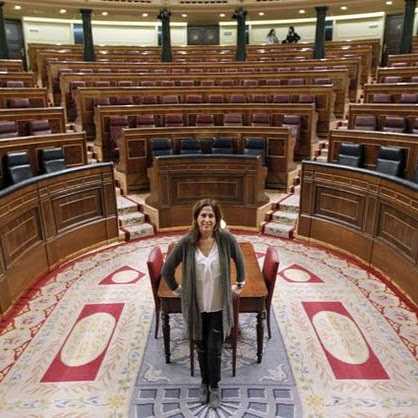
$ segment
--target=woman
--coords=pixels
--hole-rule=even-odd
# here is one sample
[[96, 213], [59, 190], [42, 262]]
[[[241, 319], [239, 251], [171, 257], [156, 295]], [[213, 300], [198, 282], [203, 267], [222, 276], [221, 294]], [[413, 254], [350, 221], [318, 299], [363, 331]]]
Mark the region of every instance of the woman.
[[276, 35], [275, 29], [271, 29], [268, 34], [267, 37], [268, 43], [271, 44], [275, 44], [279, 43], [279, 41]]
[[[236, 238], [231, 234], [221, 229], [220, 225], [222, 217], [221, 209], [216, 201], [211, 199], [202, 199], [196, 203], [193, 209], [193, 220], [189, 233], [182, 238], [176, 245], [163, 266], [162, 275], [170, 288], [176, 294], [181, 296], [182, 310], [185, 321], [187, 325], [190, 338], [196, 341], [198, 357], [202, 380], [199, 393], [199, 398], [202, 403], [209, 403], [210, 407], [216, 409], [220, 402], [220, 397], [218, 385], [221, 377], [221, 359], [223, 342], [230, 332], [233, 325], [232, 295], [240, 293], [245, 283], [245, 270], [243, 256]], [[234, 261], [237, 273], [237, 284], [232, 287], [231, 282], [230, 261], [231, 257]], [[175, 279], [175, 269], [182, 262], [182, 284], [180, 287]]]
[[301, 38], [295, 31], [293, 26], [290, 26], [288, 30], [288, 34], [286, 38], [282, 43], [297, 43]]

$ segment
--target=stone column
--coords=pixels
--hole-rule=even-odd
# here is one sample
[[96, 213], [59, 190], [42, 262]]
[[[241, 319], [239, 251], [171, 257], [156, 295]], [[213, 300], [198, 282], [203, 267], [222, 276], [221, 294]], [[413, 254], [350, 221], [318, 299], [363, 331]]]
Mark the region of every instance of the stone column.
[[245, 8], [241, 7], [241, 8], [237, 9], [232, 17], [237, 19], [237, 37], [236, 60], [238, 61], [246, 61], [246, 52], [245, 31], [245, 27], [247, 11]]
[[416, 4], [416, 0], [405, 0], [405, 8], [403, 26], [401, 38], [400, 50], [400, 54], [407, 54], [411, 53], [412, 49], [412, 45], [413, 29], [415, 13]]
[[91, 20], [91, 15], [92, 9], [80, 9], [82, 16], [83, 25], [84, 43], [84, 60], [87, 61], [91, 61], [91, 62], [95, 61], [95, 56], [93, 40]]
[[6, 37], [5, 20], [4, 22], [3, 10], [4, 2], [0, 2], [0, 59], [8, 59], [10, 58], [9, 54], [9, 50]]
[[315, 38], [314, 55], [313, 59], [321, 59], [325, 58], [325, 19], [327, 10], [327, 6], [318, 6], [320, 7], [315, 7], [317, 14], [316, 31]]
[[158, 15], [158, 19], [160, 19], [162, 23], [162, 43], [161, 62], [172, 62], [171, 38], [170, 31], [170, 20], [171, 12], [167, 9], [162, 9]]

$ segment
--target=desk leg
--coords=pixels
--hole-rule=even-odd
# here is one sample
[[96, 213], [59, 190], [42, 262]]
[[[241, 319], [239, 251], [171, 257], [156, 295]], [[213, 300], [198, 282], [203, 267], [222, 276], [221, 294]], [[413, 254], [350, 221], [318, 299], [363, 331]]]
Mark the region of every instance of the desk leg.
[[170, 315], [163, 312], [162, 315], [162, 327], [164, 343], [164, 349], [165, 353], [166, 363], [170, 363], [170, 325], [169, 320], [170, 320], [169, 316]]
[[264, 329], [263, 322], [264, 316], [264, 312], [261, 312], [257, 314], [257, 363], [261, 363], [262, 359], [263, 351]]

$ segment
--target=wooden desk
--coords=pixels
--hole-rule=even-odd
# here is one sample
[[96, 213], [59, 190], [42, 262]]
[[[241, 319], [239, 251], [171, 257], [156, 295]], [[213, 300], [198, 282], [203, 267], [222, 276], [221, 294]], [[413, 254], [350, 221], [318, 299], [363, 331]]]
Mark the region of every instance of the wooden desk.
[[[244, 288], [240, 295], [240, 313], [257, 313], [257, 362], [261, 363], [262, 359], [264, 331], [263, 320], [265, 317], [267, 290], [257, 259], [253, 246], [250, 242], [239, 243], [244, 256], [246, 271], [246, 283]], [[161, 280], [158, 293], [161, 301], [162, 325], [166, 363], [170, 363], [170, 313], [181, 313], [181, 299], [172, 292], [168, 287], [165, 281]], [[231, 281], [234, 285], [236, 281], [236, 272], [234, 263], [231, 262]], [[181, 263], [176, 270], [176, 279], [179, 285], [182, 281]], [[169, 253], [174, 245], [169, 248]]]

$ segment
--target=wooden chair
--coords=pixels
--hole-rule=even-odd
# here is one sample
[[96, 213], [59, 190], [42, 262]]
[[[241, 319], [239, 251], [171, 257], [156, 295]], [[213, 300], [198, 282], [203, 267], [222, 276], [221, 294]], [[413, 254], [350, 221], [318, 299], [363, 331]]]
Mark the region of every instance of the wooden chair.
[[148, 258], [147, 263], [153, 294], [155, 305], [156, 320], [155, 335], [154, 337], [157, 338], [158, 334], [159, 321], [161, 306], [160, 299], [158, 296], [158, 289], [160, 284], [161, 278], [161, 270], [163, 266], [164, 262], [163, 255], [159, 246], [155, 246], [151, 251]]
[[279, 259], [277, 250], [274, 246], [269, 246], [264, 260], [262, 272], [263, 276], [268, 292], [266, 301], [267, 319], [268, 337], [271, 338], [270, 312], [271, 304], [272, 299], [279, 265]]

